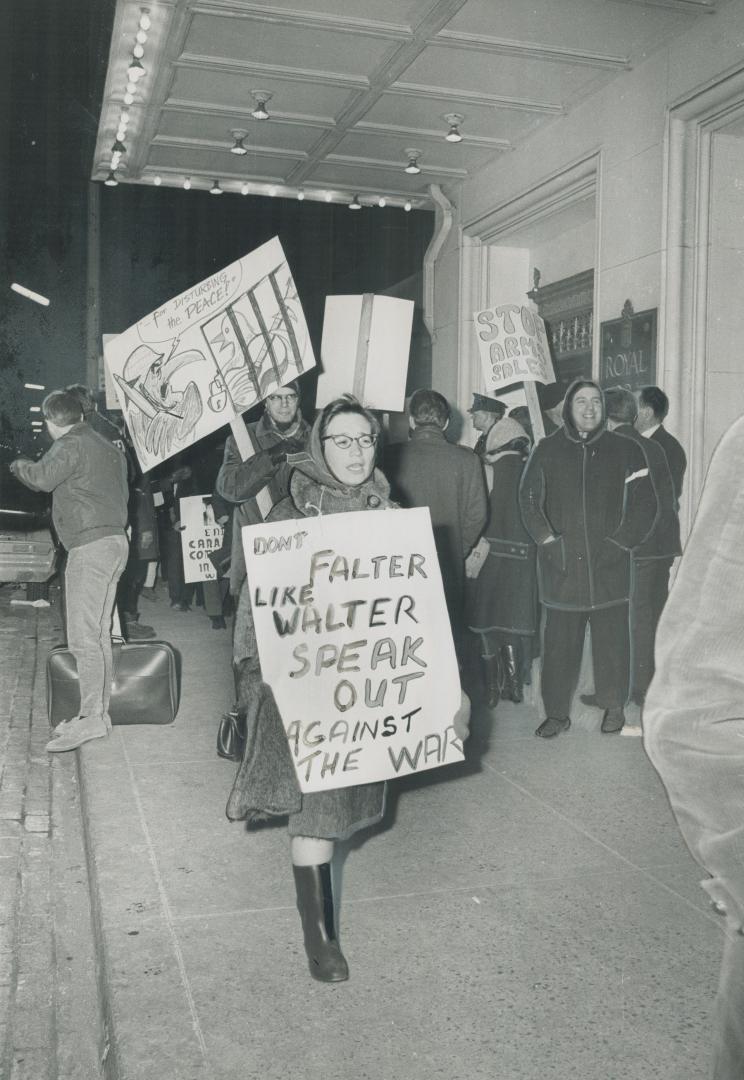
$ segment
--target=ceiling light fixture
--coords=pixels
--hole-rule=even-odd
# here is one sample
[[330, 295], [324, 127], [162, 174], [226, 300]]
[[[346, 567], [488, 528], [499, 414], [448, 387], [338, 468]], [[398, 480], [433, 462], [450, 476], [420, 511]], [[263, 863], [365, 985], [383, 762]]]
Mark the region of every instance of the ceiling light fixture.
[[265, 120], [269, 119], [269, 114], [266, 107], [267, 103], [273, 96], [272, 92], [263, 90], [252, 90], [251, 94], [255, 102], [255, 106], [251, 113], [252, 117], [257, 120]]
[[144, 49], [142, 44], [136, 43], [133, 48], [133, 54], [135, 58], [140, 59], [144, 56]]
[[230, 132], [234, 140], [234, 145], [230, 148], [230, 152], [236, 155], [241, 156], [246, 155], [248, 151], [244, 144], [244, 140], [249, 133], [243, 129], [231, 129]]
[[160, 175], [155, 175], [153, 178], [153, 184], [156, 186], [160, 186], [162, 182]]
[[325, 200], [327, 203], [331, 203], [333, 199], [333, 194], [330, 192], [326, 192], [325, 196]]
[[117, 186], [119, 182], [112, 168], [104, 182], [105, 186]]
[[147, 41], [148, 35], [144, 29], [139, 29], [136, 35], [136, 40], [138, 44], [144, 45]]
[[221, 188], [218, 180], [215, 180], [212, 187], [210, 188], [209, 193], [213, 195], [220, 195], [224, 192]]
[[190, 190], [192, 185], [190, 177], [186, 177], [184, 180], [183, 185], [184, 190]]
[[123, 141], [118, 138], [117, 137], [111, 148], [112, 154], [118, 154], [120, 155], [126, 153], [126, 147]]
[[449, 126], [449, 130], [445, 136], [446, 141], [453, 143], [457, 143], [462, 141], [463, 137], [459, 130], [460, 125], [464, 122], [464, 116], [456, 113], [444, 114], [443, 118]]
[[304, 190], [300, 189], [297, 193], [297, 197], [298, 201], [304, 201], [305, 197], [305, 193]]
[[404, 210], [409, 213], [412, 209], [412, 205], [410, 201], [407, 201], [404, 205]]
[[241, 188], [241, 195], [245, 196], [248, 195], [250, 191], [250, 187], [248, 183], [244, 183]]
[[123, 100], [125, 105], [129, 105], [133, 104], [134, 100], [134, 94], [127, 92], [124, 96]]
[[386, 204], [386, 200], [385, 197], [381, 196], [378, 200], [378, 206], [381, 208], [385, 208]]
[[131, 82], [135, 83], [146, 74], [145, 70], [139, 59], [135, 56], [133, 56], [128, 68], [127, 73], [128, 77]]
[[363, 207], [359, 200], [358, 195], [355, 194], [349, 204], [349, 210], [359, 210]]
[[151, 28], [151, 21], [148, 13], [148, 9], [141, 9], [141, 13], [139, 21], [139, 26], [142, 30], [147, 31]]
[[413, 175], [419, 174], [421, 171], [418, 162], [422, 152], [418, 149], [412, 148], [406, 148], [404, 152], [408, 160], [407, 164], [404, 171], [408, 174]]

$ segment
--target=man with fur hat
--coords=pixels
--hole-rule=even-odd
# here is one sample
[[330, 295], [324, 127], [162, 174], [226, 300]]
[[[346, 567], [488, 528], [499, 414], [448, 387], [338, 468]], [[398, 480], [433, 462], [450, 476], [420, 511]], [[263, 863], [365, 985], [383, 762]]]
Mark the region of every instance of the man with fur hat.
[[520, 486], [520, 503], [524, 524], [538, 546], [538, 576], [540, 597], [546, 611], [543, 651], [542, 694], [547, 716], [535, 733], [546, 739], [570, 728], [570, 707], [578, 679], [587, 621], [591, 627], [596, 700], [604, 712], [601, 729], [605, 733], [618, 733], [625, 723], [624, 706], [628, 696], [630, 653], [629, 629], [630, 553], [649, 533], [655, 521], [657, 504], [645, 456], [637, 443], [607, 430], [603, 392], [593, 380], [578, 379], [568, 388], [563, 409], [563, 426], [534, 447]]

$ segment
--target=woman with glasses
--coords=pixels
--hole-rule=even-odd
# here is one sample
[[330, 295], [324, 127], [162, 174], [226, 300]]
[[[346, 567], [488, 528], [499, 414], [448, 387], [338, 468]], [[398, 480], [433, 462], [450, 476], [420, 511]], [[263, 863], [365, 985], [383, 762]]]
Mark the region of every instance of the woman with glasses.
[[[260, 670], [244, 671], [241, 680], [241, 698], [248, 698], [248, 735], [246, 751], [228, 802], [226, 815], [232, 820], [259, 819], [287, 812], [291, 854], [299, 909], [310, 971], [314, 978], [330, 983], [348, 979], [348, 968], [336, 938], [330, 868], [335, 842], [379, 821], [384, 810], [385, 784], [380, 782], [308, 794], [300, 794], [283, 728], [270, 689], [261, 682]], [[383, 474], [375, 468], [376, 445], [381, 427], [376, 417], [351, 396], [343, 396], [324, 408], [314, 423], [306, 456], [291, 475], [289, 497], [274, 508], [268, 520], [286, 520], [304, 516], [390, 508], [389, 486]]]
[[[254, 820], [288, 813], [291, 857], [309, 967], [314, 978], [329, 983], [348, 979], [348, 966], [336, 939], [330, 866], [335, 843], [380, 820], [384, 811], [385, 783], [378, 782], [307, 794], [300, 793], [282, 723], [269, 687], [261, 682], [260, 670], [244, 673], [252, 693], [248, 714], [246, 750], [226, 808], [230, 820]], [[305, 516], [392, 508], [388, 482], [374, 463], [380, 427], [377, 417], [348, 394], [326, 405], [314, 423], [305, 459], [296, 464], [290, 480], [290, 496], [273, 510], [269, 520], [287, 520]], [[465, 738], [467, 727], [457, 732]]]

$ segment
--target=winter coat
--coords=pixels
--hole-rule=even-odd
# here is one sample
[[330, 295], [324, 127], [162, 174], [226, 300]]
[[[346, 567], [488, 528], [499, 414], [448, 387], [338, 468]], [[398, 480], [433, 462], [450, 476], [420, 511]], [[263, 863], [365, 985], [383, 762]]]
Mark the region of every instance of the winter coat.
[[685, 452], [678, 440], [661, 424], [648, 438], [661, 446], [666, 455], [673, 481], [678, 505], [681, 497], [684, 476], [687, 464]]
[[480, 536], [487, 519], [487, 493], [480, 461], [471, 449], [449, 443], [440, 427], [427, 426], [414, 429], [408, 442], [391, 446], [385, 456], [385, 471], [390, 480], [393, 497], [404, 507], [429, 507], [434, 536], [448, 607], [451, 612], [459, 612], [462, 606], [465, 558]]
[[643, 542], [633, 550], [633, 559], [672, 559], [681, 554], [680, 529], [674, 483], [666, 455], [659, 444], [651, 439], [645, 438], [630, 424], [623, 424], [614, 429], [616, 433], [633, 440], [639, 445], [646, 459], [657, 502], [657, 516], [651, 531]]
[[52, 519], [60, 541], [67, 550], [110, 536], [124, 535], [128, 513], [127, 465], [123, 451], [81, 421], [56, 440], [38, 463], [19, 458], [11, 467], [19, 479], [33, 490], [52, 492]]
[[510, 634], [531, 635], [537, 630], [538, 605], [537, 601], [535, 544], [523, 524], [519, 508], [519, 486], [524, 464], [523, 454], [517, 451], [505, 451], [492, 461], [493, 483], [489, 501], [489, 519], [484, 533], [488, 546], [488, 553], [477, 577], [469, 584], [467, 625], [476, 632], [499, 631]]
[[[227, 803], [226, 813], [230, 820], [260, 820], [268, 817], [289, 814], [289, 834], [329, 839], [341, 839], [380, 820], [384, 811], [386, 784], [377, 782], [306, 794], [300, 792], [282, 721], [291, 720], [280, 716], [270, 687], [261, 681], [260, 669], [250, 659], [241, 666], [239, 674], [239, 703], [247, 715], [247, 736], [245, 752]], [[308, 452], [296, 466], [290, 481], [290, 496], [273, 508], [268, 520], [273, 521], [353, 511], [386, 509], [394, 505], [389, 498], [389, 485], [378, 469], [360, 487], [348, 488], [337, 481], [328, 470], [323, 456], [318, 420], [310, 436]]]
[[[215, 488], [219, 495], [234, 506], [231, 535], [230, 591], [237, 596], [246, 574], [241, 532], [242, 526], [261, 523], [265, 519], [270, 509], [288, 495], [291, 468], [281, 451], [286, 445], [292, 452], [301, 449], [307, 443], [310, 427], [302, 417], [287, 434], [277, 430], [265, 413], [258, 422], [246, 426], [256, 453], [243, 462], [233, 435], [226, 440], [223, 462], [217, 477]], [[267, 498], [262, 494], [265, 487]]]
[[524, 524], [538, 546], [538, 580], [541, 601], [547, 606], [571, 610], [590, 610], [627, 602], [630, 594], [630, 552], [649, 534], [656, 516], [656, 501], [644, 454], [635, 442], [607, 430], [604, 421], [585, 437], [576, 429], [571, 414], [572, 400], [579, 387], [593, 385], [579, 379], [569, 388], [564, 405], [564, 426], [537, 444], [529, 458], [520, 487], [520, 505]]

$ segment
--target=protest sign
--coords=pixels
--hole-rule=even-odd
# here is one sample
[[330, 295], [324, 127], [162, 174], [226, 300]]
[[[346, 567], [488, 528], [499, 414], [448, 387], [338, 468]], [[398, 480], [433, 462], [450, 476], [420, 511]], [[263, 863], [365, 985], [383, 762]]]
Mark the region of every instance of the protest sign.
[[105, 392], [105, 406], [108, 411], [121, 411], [121, 406], [116, 392], [116, 388], [104, 359], [105, 351], [108, 342], [115, 340], [118, 335], [112, 334], [102, 334], [102, 351], [99, 361], [99, 391], [102, 387]]
[[526, 307], [515, 304], [506, 304], [475, 312], [474, 318], [480, 356], [485, 383], [485, 392], [490, 393], [517, 381], [528, 382], [553, 383], [555, 378], [543, 319]]
[[271, 686], [283, 721], [301, 790], [307, 792], [350, 786], [427, 770], [463, 759], [462, 747], [451, 722], [460, 704], [459, 677], [428, 508], [406, 510], [342, 513], [243, 527], [242, 534], [262, 676]]
[[322, 371], [317, 384], [316, 407], [320, 409], [343, 393], [352, 393], [369, 408], [397, 412], [403, 411], [408, 366], [414, 305], [413, 301], [370, 294], [326, 297], [321, 348]]
[[279, 241], [276, 237], [244, 257], [161, 306], [105, 345], [105, 360], [143, 471], [150, 469], [230, 421], [315, 364], [307, 327], [294, 282]]
[[184, 579], [187, 583], [203, 581], [216, 580], [217, 572], [208, 557], [209, 552], [217, 550], [222, 546], [224, 530], [215, 520], [211, 499], [211, 495], [197, 495], [180, 498], [180, 518], [184, 573]]

